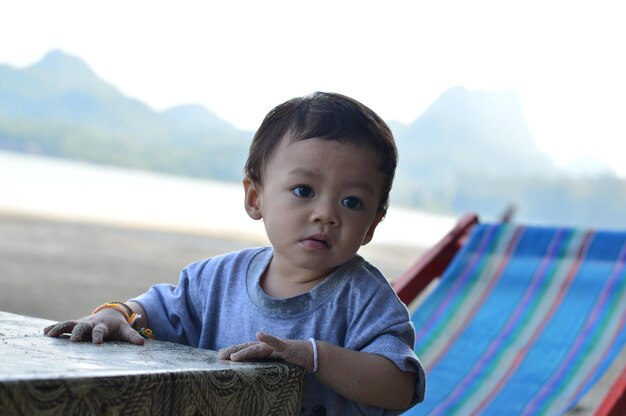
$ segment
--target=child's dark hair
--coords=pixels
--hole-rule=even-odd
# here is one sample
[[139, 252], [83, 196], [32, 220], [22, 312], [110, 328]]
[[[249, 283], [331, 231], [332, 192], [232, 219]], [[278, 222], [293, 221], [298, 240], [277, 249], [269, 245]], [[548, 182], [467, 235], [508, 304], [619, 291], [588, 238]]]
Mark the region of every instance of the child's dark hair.
[[245, 168], [245, 174], [253, 181], [262, 185], [262, 171], [269, 161], [273, 152], [282, 139], [288, 136], [291, 141], [305, 140], [310, 138], [340, 140], [374, 151], [380, 158], [379, 168], [385, 175], [379, 210], [385, 212], [388, 206], [389, 196], [392, 185], [398, 158], [397, 150], [392, 133], [386, 123], [371, 109], [350, 97], [335, 93], [316, 92], [310, 95], [294, 98], [279, 105], [268, 113], [253, 138]]

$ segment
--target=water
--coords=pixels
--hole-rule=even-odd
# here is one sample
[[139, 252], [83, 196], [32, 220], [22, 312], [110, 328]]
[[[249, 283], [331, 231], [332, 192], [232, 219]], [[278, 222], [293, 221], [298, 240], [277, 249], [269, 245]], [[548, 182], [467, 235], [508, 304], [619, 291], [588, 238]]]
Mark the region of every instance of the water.
[[[119, 225], [208, 234], [262, 243], [267, 242], [262, 222], [250, 220], [243, 207], [243, 187], [237, 184], [195, 179], [155, 173], [10, 152], [0, 151], [0, 212], [20, 213], [48, 218], [105, 223]], [[379, 226], [371, 246], [406, 247], [431, 247], [456, 223], [456, 218], [440, 216], [391, 206], [386, 218]]]

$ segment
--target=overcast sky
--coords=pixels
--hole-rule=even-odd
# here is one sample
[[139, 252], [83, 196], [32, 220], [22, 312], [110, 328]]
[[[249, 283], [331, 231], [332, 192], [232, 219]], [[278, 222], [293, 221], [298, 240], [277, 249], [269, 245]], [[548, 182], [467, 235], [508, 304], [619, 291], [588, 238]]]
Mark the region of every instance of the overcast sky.
[[625, 148], [626, 142], [626, 23], [626, 14], [620, 1], [362, 1], [243, 1], [239, 0], [209, 1], [44, 1], [20, 0], [0, 5], [0, 63], [21, 67], [32, 64], [53, 48], [81, 57], [101, 77], [117, 86], [123, 93], [141, 100], [158, 110], [182, 103], [200, 103], [237, 127], [254, 130], [269, 109], [288, 98], [318, 90], [340, 92], [354, 97], [376, 110], [384, 119], [411, 122], [446, 89], [460, 85], [472, 90], [512, 89], [520, 97], [534, 141], [560, 164], [585, 155], [600, 157], [626, 178]]

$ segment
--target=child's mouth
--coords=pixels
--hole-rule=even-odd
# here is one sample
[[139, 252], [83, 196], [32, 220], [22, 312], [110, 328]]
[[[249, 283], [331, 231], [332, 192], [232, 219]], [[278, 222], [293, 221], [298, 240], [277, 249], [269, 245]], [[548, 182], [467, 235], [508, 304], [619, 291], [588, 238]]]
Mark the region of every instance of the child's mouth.
[[329, 249], [332, 245], [330, 238], [326, 235], [319, 234], [321, 235], [314, 235], [301, 240], [301, 243], [307, 247], [314, 249], [320, 250]]

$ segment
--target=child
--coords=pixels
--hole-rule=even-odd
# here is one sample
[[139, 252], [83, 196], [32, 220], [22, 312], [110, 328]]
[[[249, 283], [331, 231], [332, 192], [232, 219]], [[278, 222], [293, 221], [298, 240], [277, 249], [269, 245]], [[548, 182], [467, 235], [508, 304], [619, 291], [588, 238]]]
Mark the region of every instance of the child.
[[[350, 97], [328, 93], [315, 94], [290, 100], [278, 106], [267, 115], [253, 138], [243, 180], [246, 212], [255, 220], [263, 219], [271, 247], [252, 248], [193, 263], [182, 271], [178, 286], [159, 284], [125, 304], [115, 303], [102, 305], [90, 316], [48, 327], [43, 332], [52, 337], [71, 331], [70, 341], [79, 341], [91, 335], [94, 344], [113, 338], [141, 345], [144, 340], [134, 328], [150, 326], [157, 339], [220, 351], [219, 358], [240, 361], [274, 357], [308, 368], [310, 372], [305, 378], [303, 414], [347, 415], [362, 414], [396, 414], [423, 400], [425, 385], [424, 371], [413, 352], [414, 332], [406, 307], [401, 303], [380, 271], [356, 254], [360, 246], [368, 243], [385, 214], [397, 162], [397, 153], [392, 134], [387, 125], [370, 109]], [[129, 318], [134, 312], [138, 318], [135, 323]]]

